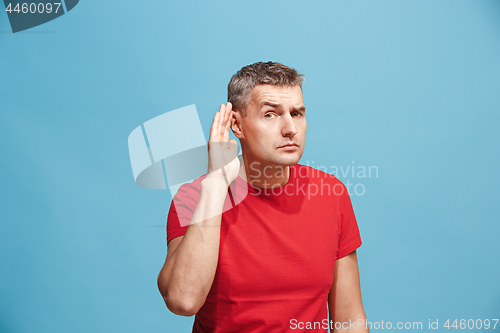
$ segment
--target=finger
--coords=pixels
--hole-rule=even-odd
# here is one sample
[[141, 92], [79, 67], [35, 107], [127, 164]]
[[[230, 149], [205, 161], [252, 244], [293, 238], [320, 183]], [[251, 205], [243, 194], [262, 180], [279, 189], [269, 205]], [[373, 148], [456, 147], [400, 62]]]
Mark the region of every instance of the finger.
[[211, 132], [213, 133], [216, 129], [217, 131], [217, 129], [219, 122], [219, 116], [220, 116], [219, 112], [216, 112], [216, 114], [214, 116], [211, 127]]
[[220, 111], [219, 125], [218, 130], [219, 139], [221, 139], [223, 136], [224, 126], [225, 128], [224, 123], [223, 123], [226, 111], [226, 106], [223, 104], [221, 104]]
[[232, 105], [229, 101], [226, 105], [226, 112], [225, 121], [228, 121], [230, 118], [232, 114]]
[[216, 113], [213, 120], [210, 132], [209, 141], [215, 141], [218, 131], [219, 131], [218, 126], [220, 118], [220, 114], [221, 113], [217, 112]]
[[223, 127], [222, 129], [224, 141], [226, 142], [229, 140], [229, 136], [228, 127], [227, 125], [230, 119], [230, 115], [231, 113], [229, 103], [228, 103], [229, 105], [226, 104], [225, 112], [224, 116]]
[[228, 102], [226, 106], [226, 113], [224, 131], [224, 140], [227, 142], [229, 139], [229, 131], [231, 124], [233, 115], [232, 110], [232, 106], [230, 102]]
[[231, 120], [229, 118], [227, 122], [226, 121], [225, 131], [224, 135], [225, 141], [229, 140], [229, 132], [231, 124]]

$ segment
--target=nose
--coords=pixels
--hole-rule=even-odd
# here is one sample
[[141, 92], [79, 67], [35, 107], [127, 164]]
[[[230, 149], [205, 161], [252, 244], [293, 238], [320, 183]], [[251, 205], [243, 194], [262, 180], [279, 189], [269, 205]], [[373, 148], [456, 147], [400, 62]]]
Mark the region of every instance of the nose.
[[295, 124], [294, 119], [290, 114], [286, 114], [286, 115], [282, 117], [282, 135], [285, 137], [293, 137], [297, 132], [297, 128]]

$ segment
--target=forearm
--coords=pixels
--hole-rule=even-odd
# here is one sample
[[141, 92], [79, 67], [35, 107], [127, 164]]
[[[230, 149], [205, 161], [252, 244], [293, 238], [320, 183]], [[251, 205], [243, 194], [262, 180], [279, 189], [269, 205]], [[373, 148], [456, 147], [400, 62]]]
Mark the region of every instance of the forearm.
[[212, 284], [214, 278], [218, 260], [220, 237], [221, 216], [224, 202], [227, 195], [227, 187], [224, 182], [215, 181], [211, 179], [206, 179], [202, 181], [200, 197], [191, 221], [183, 238], [175, 250], [168, 258], [158, 277], [158, 286], [167, 306], [172, 312], [183, 315], [194, 315], [205, 301]]
[[369, 328], [367, 324], [367, 320], [365, 315], [366, 314], [362, 313], [358, 315], [354, 315], [351, 317], [347, 317], [340, 319], [331, 319], [329, 324], [330, 326], [330, 332], [335, 333], [369, 333]]

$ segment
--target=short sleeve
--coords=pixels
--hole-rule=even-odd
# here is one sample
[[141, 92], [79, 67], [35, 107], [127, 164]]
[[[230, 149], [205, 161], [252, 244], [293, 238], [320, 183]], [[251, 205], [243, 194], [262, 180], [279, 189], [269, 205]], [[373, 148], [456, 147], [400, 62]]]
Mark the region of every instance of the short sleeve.
[[349, 194], [347, 190], [344, 185], [344, 189], [341, 200], [341, 209], [340, 216], [341, 222], [339, 240], [338, 248], [337, 259], [339, 259], [349, 254], [361, 246], [362, 242], [361, 241], [359, 230]]
[[184, 235], [190, 223], [200, 195], [200, 189], [196, 188], [196, 184], [191, 183], [189, 184], [185, 184], [180, 187], [174, 197], [171, 203], [167, 217], [167, 243], [172, 239]]

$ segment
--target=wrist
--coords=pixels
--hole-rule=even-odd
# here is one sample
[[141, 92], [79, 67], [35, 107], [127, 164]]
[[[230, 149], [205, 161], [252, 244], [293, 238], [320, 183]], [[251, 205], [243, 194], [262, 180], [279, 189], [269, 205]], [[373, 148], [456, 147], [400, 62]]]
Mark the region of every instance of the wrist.
[[201, 189], [206, 191], [227, 192], [227, 190], [229, 186], [223, 178], [208, 175], [205, 179], [204, 178], [201, 182]]

